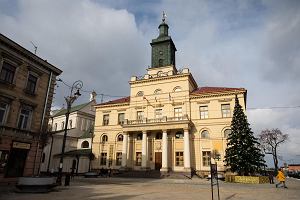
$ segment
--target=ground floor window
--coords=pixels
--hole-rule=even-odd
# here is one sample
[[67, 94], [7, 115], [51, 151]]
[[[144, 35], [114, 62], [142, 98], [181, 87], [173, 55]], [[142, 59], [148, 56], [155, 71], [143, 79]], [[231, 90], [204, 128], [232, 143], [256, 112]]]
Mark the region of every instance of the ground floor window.
[[117, 152], [116, 155], [116, 165], [119, 166], [121, 165], [122, 159], [122, 153], [121, 152]]
[[140, 152], [136, 152], [136, 166], [141, 166], [142, 160], [142, 153]]
[[203, 166], [210, 166], [210, 162], [211, 152], [209, 151], [203, 151], [202, 154], [202, 162]]
[[183, 166], [184, 164], [183, 152], [175, 152], [175, 165], [178, 166]]
[[107, 155], [107, 153], [101, 153], [101, 158], [100, 165], [106, 165]]
[[4, 171], [4, 170], [7, 164], [8, 159], [9, 151], [4, 150], [0, 150], [0, 174], [5, 172]]

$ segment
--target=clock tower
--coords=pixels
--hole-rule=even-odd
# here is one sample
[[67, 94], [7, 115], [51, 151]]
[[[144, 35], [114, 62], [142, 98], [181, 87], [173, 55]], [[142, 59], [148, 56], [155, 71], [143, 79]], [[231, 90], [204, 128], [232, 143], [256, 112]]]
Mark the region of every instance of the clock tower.
[[176, 48], [173, 42], [171, 37], [168, 34], [169, 25], [166, 22], [166, 15], [163, 13], [162, 23], [159, 26], [159, 36], [155, 39], [153, 39], [151, 43], [152, 51], [151, 68], [156, 68], [173, 65], [175, 68], [175, 56]]

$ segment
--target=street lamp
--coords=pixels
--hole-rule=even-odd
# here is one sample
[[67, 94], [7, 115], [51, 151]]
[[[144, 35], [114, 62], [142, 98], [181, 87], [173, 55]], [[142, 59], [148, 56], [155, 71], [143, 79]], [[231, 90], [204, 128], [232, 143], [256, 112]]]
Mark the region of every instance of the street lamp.
[[[58, 173], [57, 182], [60, 186], [62, 183], [62, 175], [63, 163], [63, 159], [65, 151], [65, 146], [67, 134], [67, 131], [69, 116], [71, 108], [71, 107], [74, 101], [80, 96], [81, 96], [80, 91], [79, 93], [80, 90], [83, 86], [83, 82], [79, 80], [76, 80], [71, 87], [71, 91], [69, 96], [65, 97], [65, 100], [67, 104], [67, 111], [65, 115], [66, 115], [66, 120], [64, 130], [63, 142], [62, 147], [60, 159], [59, 169]], [[78, 90], [74, 93], [73, 95], [73, 90]]]

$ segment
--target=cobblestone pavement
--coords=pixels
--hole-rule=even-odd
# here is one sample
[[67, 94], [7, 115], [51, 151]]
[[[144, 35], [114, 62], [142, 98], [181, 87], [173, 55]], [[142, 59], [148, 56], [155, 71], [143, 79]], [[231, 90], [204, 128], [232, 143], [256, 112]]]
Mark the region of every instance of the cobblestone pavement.
[[[14, 193], [12, 188], [4, 188], [0, 189], [0, 199], [3, 200], [88, 200], [107, 199], [120, 200], [131, 199], [135, 200], [140, 199], [170, 199], [174, 200], [195, 199], [211, 200], [211, 190], [209, 181], [202, 179], [183, 180], [179, 179], [140, 179], [118, 178], [90, 178], [88, 179], [77, 177], [71, 182], [71, 186], [65, 187], [64, 186], [58, 187], [52, 192], [45, 194], [28, 194]], [[280, 188], [275, 188], [275, 185], [267, 184], [240, 184], [220, 182], [220, 200], [265, 200], [300, 199], [300, 180], [289, 178], [288, 177], [287, 182], [288, 189]], [[217, 199], [217, 194], [215, 191], [215, 199]]]

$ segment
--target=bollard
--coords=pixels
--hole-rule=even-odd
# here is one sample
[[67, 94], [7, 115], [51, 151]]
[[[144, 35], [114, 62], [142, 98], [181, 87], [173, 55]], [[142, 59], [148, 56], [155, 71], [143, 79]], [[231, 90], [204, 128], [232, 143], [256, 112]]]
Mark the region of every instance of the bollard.
[[65, 181], [65, 186], [69, 186], [70, 184], [70, 174], [66, 174]]

